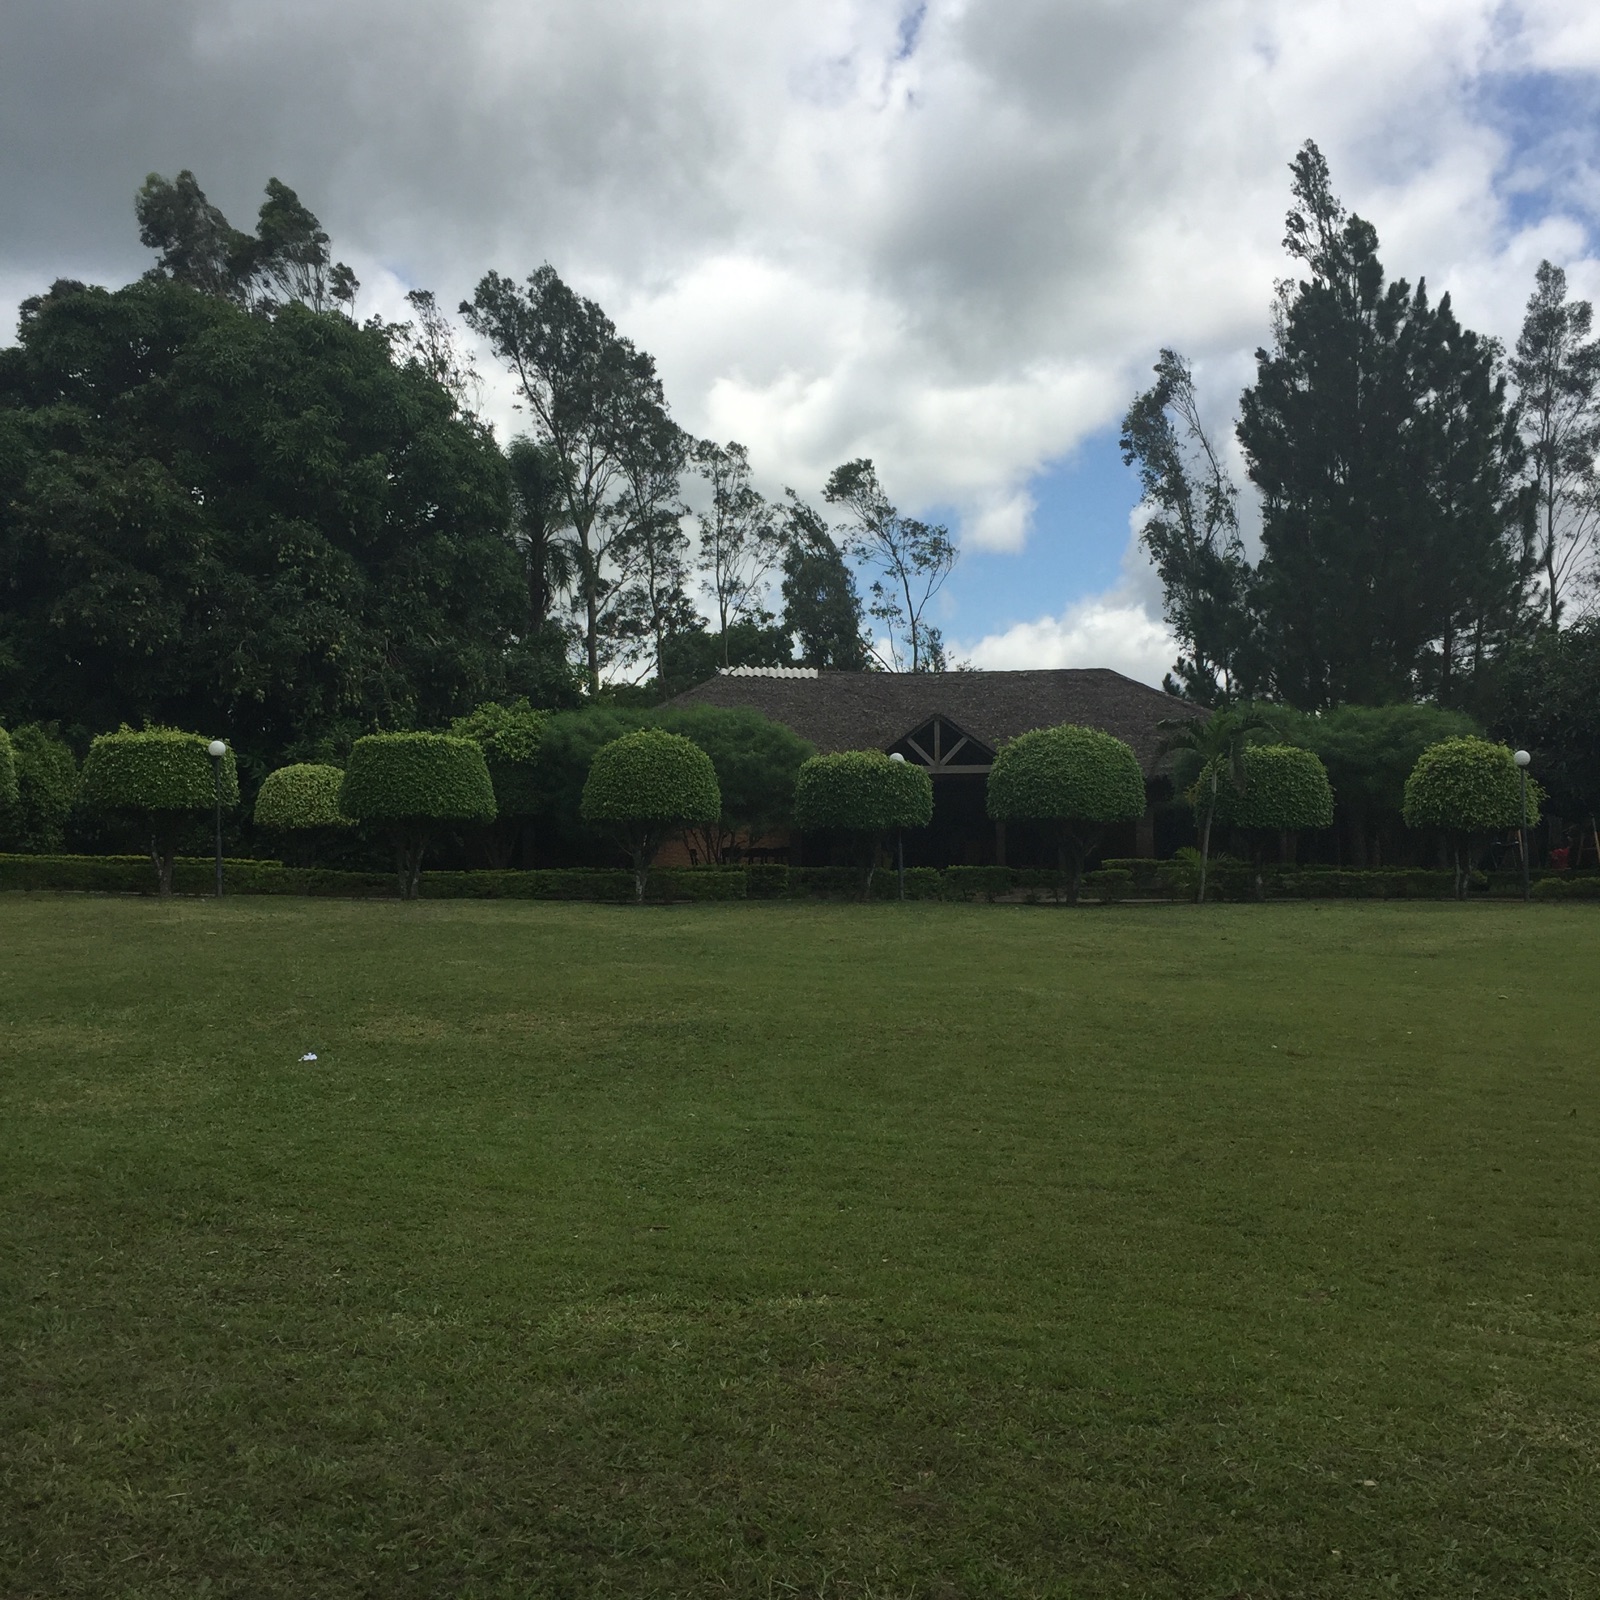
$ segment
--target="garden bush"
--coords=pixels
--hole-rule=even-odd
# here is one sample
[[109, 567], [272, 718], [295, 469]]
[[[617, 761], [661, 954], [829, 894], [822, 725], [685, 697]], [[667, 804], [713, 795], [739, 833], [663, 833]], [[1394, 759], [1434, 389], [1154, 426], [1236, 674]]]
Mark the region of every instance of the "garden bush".
[[[116, 733], [97, 736], [92, 742], [80, 775], [79, 796], [85, 807], [104, 817], [128, 819], [138, 824], [150, 838], [150, 858], [156, 868], [158, 894], [169, 896], [178, 842], [195, 821], [212, 810], [216, 802], [216, 776], [205, 736], [176, 730], [156, 728], [137, 731], [124, 727]], [[221, 760], [221, 799], [225, 808], [236, 806], [240, 797], [234, 753], [230, 748]]]
[[10, 733], [16, 780], [16, 797], [7, 819], [8, 838], [15, 849], [31, 853], [59, 852], [65, 841], [66, 824], [78, 792], [77, 764], [69, 747], [58, 737], [53, 727], [25, 723]]
[[11, 738], [4, 728], [0, 728], [0, 817], [5, 817], [9, 826], [18, 797], [18, 789], [15, 760]]
[[926, 826], [932, 818], [932, 781], [925, 769], [910, 762], [894, 760], [881, 751], [847, 751], [811, 757], [800, 766], [796, 780], [794, 806], [795, 825], [806, 832], [839, 833], [852, 839], [862, 857], [864, 875], [858, 882], [863, 899], [871, 893], [878, 851], [888, 832]]
[[945, 898], [960, 901], [986, 900], [992, 903], [998, 896], [1011, 893], [1018, 887], [1017, 870], [1003, 866], [961, 866], [944, 869]]
[[1143, 776], [1134, 752], [1126, 743], [1098, 730], [1067, 724], [1025, 733], [999, 749], [989, 775], [987, 797], [989, 814], [999, 820], [1022, 819], [1055, 823], [1057, 835], [1058, 871], [1066, 881], [1068, 902], [1076, 901], [1085, 854], [1093, 847], [1106, 823], [1140, 818], [1147, 806]]
[[690, 826], [714, 821], [721, 814], [721, 798], [711, 758], [687, 738], [656, 728], [644, 728], [620, 737], [596, 752], [584, 787], [581, 808], [585, 821], [608, 825], [616, 832], [633, 863], [636, 901], [644, 899], [651, 864], [665, 835]]
[[269, 773], [259, 790], [253, 816], [257, 828], [282, 836], [295, 858], [293, 865], [308, 868], [317, 843], [355, 825], [340, 808], [339, 802], [344, 772], [335, 766], [306, 763], [279, 768]]
[[[1494, 833], [1519, 827], [1522, 821], [1522, 775], [1508, 746], [1476, 738], [1457, 738], [1436, 743], [1422, 753], [1405, 785], [1404, 816], [1408, 828], [1438, 828], [1451, 843], [1455, 859], [1457, 898], [1466, 898], [1473, 845]], [[1527, 781], [1528, 826], [1538, 823], [1543, 791], [1535, 780]]]
[[528, 822], [540, 811], [542, 800], [537, 762], [549, 715], [532, 707], [524, 695], [507, 702], [486, 702], [476, 707], [473, 712], [452, 722], [451, 733], [476, 743], [483, 752], [494, 795], [496, 818], [485, 827], [484, 840], [492, 867], [500, 869], [509, 867]]
[[470, 740], [435, 733], [389, 733], [366, 736], [355, 741], [340, 791], [339, 809], [346, 815], [387, 832], [395, 849], [397, 880], [402, 899], [416, 898], [424, 853], [435, 830], [444, 823], [481, 824], [494, 820], [494, 793], [481, 748]]
[[[1244, 786], [1241, 790], [1228, 783], [1216, 786], [1215, 819], [1246, 833], [1251, 842], [1256, 899], [1264, 898], [1262, 856], [1266, 840], [1284, 833], [1332, 826], [1334, 798], [1323, 763], [1313, 751], [1287, 745], [1248, 745], [1242, 752]], [[1206, 784], [1207, 774], [1202, 774], [1199, 787]]]
[[1126, 898], [1134, 887], [1134, 875], [1125, 869], [1104, 867], [1084, 874], [1082, 884], [1103, 903], [1110, 903]]

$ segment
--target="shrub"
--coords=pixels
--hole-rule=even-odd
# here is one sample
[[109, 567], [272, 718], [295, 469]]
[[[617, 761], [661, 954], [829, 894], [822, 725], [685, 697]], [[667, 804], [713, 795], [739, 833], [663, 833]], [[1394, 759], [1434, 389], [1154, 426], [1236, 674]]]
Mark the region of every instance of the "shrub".
[[1147, 806], [1143, 776], [1133, 749], [1111, 735], [1084, 727], [1065, 724], [1022, 734], [998, 751], [988, 779], [988, 811], [995, 819], [1023, 819], [1053, 822], [1057, 827], [1058, 873], [1067, 880], [1069, 902], [1076, 902], [1084, 857], [1097, 841], [1104, 823], [1140, 818]]
[[[182, 833], [216, 804], [216, 776], [205, 736], [168, 729], [132, 730], [125, 727], [116, 733], [97, 736], [92, 742], [80, 776], [80, 798], [88, 808], [104, 816], [130, 818], [147, 830], [160, 896], [171, 895], [173, 862]], [[230, 748], [221, 760], [221, 801], [226, 807], [237, 805], [239, 796], [235, 756]]]
[[18, 787], [15, 761], [11, 739], [5, 729], [0, 728], [0, 815], [10, 815], [18, 800]]
[[851, 751], [811, 757], [800, 766], [796, 779], [794, 805], [795, 824], [804, 831], [838, 832], [854, 838], [864, 857], [863, 897], [870, 893], [879, 844], [889, 831], [926, 826], [932, 817], [932, 781], [925, 769], [906, 761], [895, 761], [882, 751]]
[[[1244, 787], [1240, 790], [1227, 783], [1217, 786], [1216, 819], [1247, 833], [1251, 840], [1256, 899], [1263, 899], [1261, 851], [1267, 838], [1276, 834], [1332, 826], [1334, 797], [1322, 761], [1313, 751], [1288, 745], [1247, 746], [1242, 754]], [[1206, 784], [1208, 774], [1202, 774], [1201, 785]]]
[[945, 869], [943, 876], [946, 899], [962, 901], [973, 901], [981, 898], [991, 903], [1000, 895], [1010, 893], [1018, 887], [1018, 876], [1016, 870], [1005, 866], [958, 866]]
[[344, 773], [332, 765], [296, 764], [272, 771], [263, 782], [255, 803], [254, 820], [258, 828], [283, 836], [296, 857], [294, 865], [309, 866], [316, 842], [353, 826], [353, 821], [338, 808]]
[[9, 831], [15, 847], [27, 853], [47, 853], [61, 850], [65, 840], [65, 826], [78, 792], [77, 764], [69, 747], [50, 728], [25, 723], [11, 733], [17, 790], [9, 818]]
[[499, 869], [509, 866], [522, 832], [541, 806], [537, 761], [549, 718], [548, 713], [534, 709], [524, 695], [510, 701], [481, 703], [470, 715], [453, 720], [451, 734], [474, 741], [483, 752], [494, 793], [497, 816], [486, 835], [491, 864]]
[[354, 743], [337, 802], [344, 815], [386, 830], [395, 848], [398, 886], [403, 899], [416, 898], [423, 856], [433, 832], [444, 823], [483, 823], [493, 820], [495, 809], [493, 789], [481, 749], [468, 739], [433, 733], [392, 733], [363, 736]]
[[656, 728], [644, 728], [618, 738], [596, 752], [583, 790], [581, 812], [586, 821], [608, 825], [618, 834], [634, 865], [636, 900], [643, 902], [650, 865], [665, 835], [688, 826], [714, 821], [721, 813], [721, 798], [711, 758], [688, 739]]
[[[1455, 858], [1457, 898], [1465, 898], [1474, 842], [1500, 831], [1522, 825], [1522, 777], [1509, 747], [1476, 738], [1460, 738], [1443, 741], [1424, 750], [1406, 783], [1403, 814], [1409, 828], [1439, 828], [1451, 842]], [[1527, 780], [1528, 826], [1537, 823], [1543, 792], [1536, 780]]]

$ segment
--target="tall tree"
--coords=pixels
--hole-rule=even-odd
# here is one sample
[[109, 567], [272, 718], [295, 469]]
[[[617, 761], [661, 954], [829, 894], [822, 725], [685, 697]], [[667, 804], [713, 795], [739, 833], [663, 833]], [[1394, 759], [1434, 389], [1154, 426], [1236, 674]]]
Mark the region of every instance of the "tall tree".
[[1292, 164], [1294, 207], [1289, 214], [1284, 247], [1308, 267], [1307, 279], [1280, 287], [1273, 349], [1257, 351], [1257, 381], [1243, 396], [1239, 433], [1263, 507], [1263, 552], [1255, 587], [1271, 688], [1292, 704], [1311, 709], [1345, 702], [1382, 703], [1424, 693], [1462, 613], [1487, 613], [1486, 573], [1514, 569], [1523, 518], [1515, 483], [1521, 464], [1504, 417], [1504, 394], [1489, 347], [1454, 324], [1447, 297], [1435, 310], [1423, 287], [1386, 281], [1374, 228], [1338, 203], [1321, 153], [1308, 141]]
[[630, 442], [646, 435], [667, 409], [652, 358], [616, 333], [615, 326], [596, 303], [573, 292], [546, 263], [521, 286], [493, 271], [485, 275], [460, 311], [473, 331], [486, 338], [511, 371], [534, 420], [537, 438], [552, 447], [575, 547], [577, 603], [582, 612], [585, 665], [591, 695], [601, 687], [603, 608], [613, 584], [614, 541], [626, 531], [626, 522], [606, 514], [620, 486]]
[[728, 650], [730, 627], [759, 613], [765, 581], [782, 552], [783, 543], [775, 511], [751, 484], [747, 447], [734, 441], [721, 445], [705, 439], [694, 446], [694, 463], [712, 493], [709, 508], [698, 515], [700, 534], [698, 566], [715, 610], [723, 651], [722, 666], [730, 666]]
[[552, 448], [520, 435], [507, 447], [506, 456], [511, 475], [513, 537], [523, 557], [528, 601], [527, 627], [530, 635], [542, 634], [550, 624], [555, 597], [570, 585], [574, 570], [572, 552], [560, 536], [567, 523], [562, 474]]
[[449, 396], [412, 364], [396, 364], [387, 331], [290, 304], [268, 318], [177, 282], [147, 279], [115, 292], [64, 285], [26, 308], [18, 346], [0, 352], [0, 717], [51, 719], [89, 730], [150, 722], [221, 730], [250, 758], [272, 761], [331, 750], [366, 728], [435, 723], [501, 692], [524, 610], [517, 554], [510, 541], [507, 466], [490, 438], [458, 415]]
[[1120, 441], [1124, 462], [1138, 467], [1145, 518], [1140, 536], [1163, 582], [1165, 617], [1180, 642], [1176, 684], [1169, 675], [1165, 687], [1210, 707], [1253, 689], [1259, 676], [1258, 651], [1250, 603], [1251, 569], [1239, 533], [1236, 488], [1201, 421], [1190, 366], [1177, 352], [1164, 348], [1155, 366], [1156, 384], [1136, 397], [1123, 420]]
[[687, 512], [679, 497], [690, 444], [684, 433], [663, 412], [648, 410], [636, 416], [621, 449], [620, 489], [610, 513], [621, 525], [612, 543], [620, 573], [612, 591], [612, 632], [620, 644], [622, 659], [635, 662], [647, 657], [654, 665], [656, 687], [662, 699], [668, 698], [667, 641], [676, 634], [696, 629], [701, 621], [686, 591], [689, 579], [689, 541], [682, 524]]
[[1600, 339], [1592, 339], [1593, 311], [1589, 301], [1568, 299], [1566, 273], [1546, 260], [1540, 263], [1510, 370], [1518, 389], [1522, 437], [1527, 448], [1537, 497], [1537, 562], [1543, 576], [1544, 600], [1551, 629], [1559, 627], [1569, 588], [1594, 551], [1596, 529], [1600, 524]]
[[885, 628], [889, 670], [940, 671], [946, 664], [941, 632], [927, 617], [928, 606], [954, 568], [958, 552], [945, 527], [902, 516], [881, 488], [872, 461], [862, 458], [841, 465], [831, 474], [823, 494], [828, 503], [843, 506], [853, 518], [847, 529], [846, 552], [869, 564], [881, 574], [873, 583], [868, 611]]
[[853, 574], [821, 515], [789, 489], [781, 516], [785, 542], [781, 590], [783, 601], [782, 628], [797, 643], [799, 664], [813, 668], [846, 671], [864, 671], [870, 663], [861, 602]]
[[415, 288], [407, 293], [406, 298], [416, 316], [415, 322], [398, 323], [395, 332], [398, 345], [432, 378], [451, 394], [463, 414], [476, 415], [481, 409], [482, 380], [469, 354], [460, 347], [455, 330], [431, 291]]

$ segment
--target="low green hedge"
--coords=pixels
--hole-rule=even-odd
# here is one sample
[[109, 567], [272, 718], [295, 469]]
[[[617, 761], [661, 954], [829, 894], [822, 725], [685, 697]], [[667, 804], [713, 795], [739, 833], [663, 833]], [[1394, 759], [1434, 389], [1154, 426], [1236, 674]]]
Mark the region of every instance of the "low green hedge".
[[1534, 897], [1544, 900], [1600, 899], [1600, 876], [1549, 875], [1533, 883], [1531, 892]]

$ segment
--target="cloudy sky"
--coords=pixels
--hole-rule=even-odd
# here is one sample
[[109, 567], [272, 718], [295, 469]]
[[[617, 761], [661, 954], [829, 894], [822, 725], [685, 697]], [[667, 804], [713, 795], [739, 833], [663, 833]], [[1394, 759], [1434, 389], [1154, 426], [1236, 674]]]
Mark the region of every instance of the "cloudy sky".
[[[5, 0], [0, 33], [0, 315], [59, 275], [121, 283], [145, 268], [130, 205], [144, 174], [190, 168], [235, 223], [249, 226], [269, 174], [297, 188], [364, 282], [360, 311], [400, 315], [406, 289], [426, 286], [452, 307], [490, 266], [519, 277], [547, 259], [658, 359], [678, 421], [698, 433], [747, 442], [762, 486], [816, 494], [833, 464], [868, 454], [902, 508], [949, 521], [964, 550], [940, 619], [960, 652], [982, 666], [1111, 665], [1156, 682], [1171, 656], [1156, 589], [1129, 533], [1135, 489], [1115, 450], [1116, 421], [1163, 343], [1188, 353], [1218, 429], [1226, 430], [1279, 277], [1289, 158], [1306, 137], [1318, 140], [1345, 202], [1377, 224], [1390, 271], [1452, 290], [1464, 321], [1512, 339], [1540, 257], [1565, 265], [1577, 293], [1600, 299], [1600, 6], [1586, 0], [460, 0]], [[513, 427], [505, 394], [489, 404]]]

